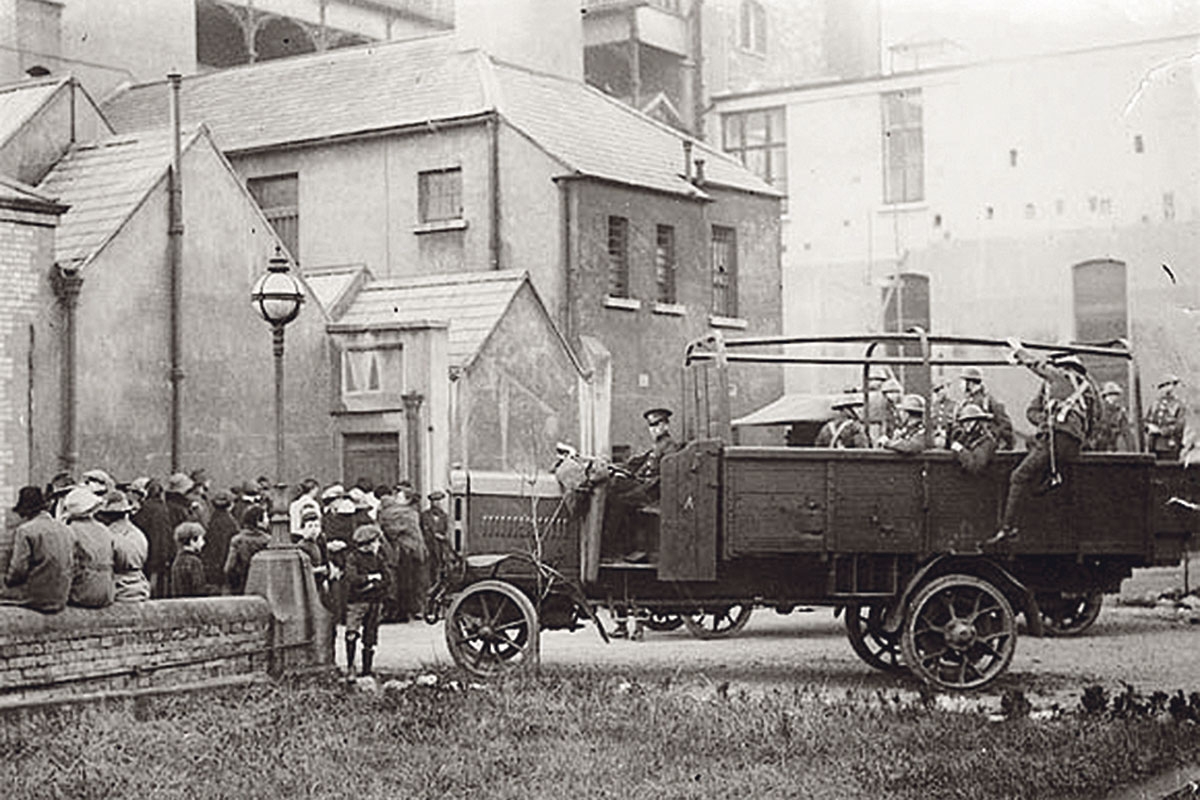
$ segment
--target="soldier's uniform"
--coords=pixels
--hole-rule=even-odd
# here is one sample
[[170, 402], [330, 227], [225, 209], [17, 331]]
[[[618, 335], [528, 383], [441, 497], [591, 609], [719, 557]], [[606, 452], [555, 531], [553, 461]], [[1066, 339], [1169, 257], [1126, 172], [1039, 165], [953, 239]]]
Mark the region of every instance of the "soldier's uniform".
[[914, 394], [904, 395], [898, 407], [903, 417], [903, 421], [892, 435], [881, 440], [881, 447], [900, 453], [907, 454], [920, 453], [926, 449], [924, 416], [925, 401], [922, 396]]
[[996, 438], [988, 424], [991, 420], [991, 415], [982, 411], [976, 404], [968, 403], [962, 409], [956, 420], [956, 425], [949, 448], [964, 471], [972, 475], [981, 474], [991, 462], [998, 445]]
[[1110, 381], [1104, 384], [1101, 394], [1103, 401], [1100, 405], [1100, 412], [1087, 447], [1088, 450], [1099, 452], [1126, 452], [1136, 450], [1127, 411], [1120, 402], [1122, 391], [1120, 386], [1114, 382]]
[[1001, 528], [986, 544], [995, 544], [1017, 536], [1016, 518], [1024, 497], [1034, 482], [1043, 482], [1050, 489], [1063, 479], [1057, 470], [1063, 465], [1076, 459], [1093, 426], [1098, 410], [1099, 398], [1082, 362], [1076, 356], [1068, 355], [1041, 360], [1015, 343], [1014, 355], [1017, 360], [1044, 380], [1027, 409], [1027, 419], [1039, 429], [1025, 457], [1012, 472]]
[[617, 473], [610, 480], [606, 497], [605, 530], [611, 534], [605, 538], [615, 546], [612, 555], [626, 555], [627, 560], [640, 560], [648, 554], [637, 546], [637, 532], [633, 530], [633, 511], [655, 504], [659, 500], [661, 460], [682, 448], [672, 437], [667, 426], [672, 412], [666, 409], [656, 408], [648, 411], [643, 415], [656, 436], [652, 448], [629, 459], [622, 465], [623, 473]]
[[1157, 385], [1161, 393], [1145, 419], [1149, 449], [1159, 460], [1178, 460], [1183, 442], [1183, 437], [1186, 420], [1186, 406], [1174, 396], [1171, 391], [1180, 381], [1176, 376], [1169, 376]]
[[934, 435], [934, 445], [938, 447], [944, 446], [949, 442], [951, 430], [954, 426], [957, 405], [946, 391], [946, 379], [942, 378], [936, 381], [934, 385], [934, 394], [929, 416], [930, 422]]
[[989, 393], [983, 383], [982, 371], [979, 367], [968, 366], [963, 369], [961, 375], [965, 387], [965, 396], [956, 406], [954, 410], [955, 421], [968, 403], [974, 404], [984, 413], [991, 417], [987, 424], [997, 442], [998, 449], [1013, 449], [1015, 444], [1013, 425], [1004, 404]]
[[870, 444], [867, 434], [862, 424], [855, 416], [853, 408], [862, 405], [861, 398], [847, 396], [834, 401], [832, 407], [836, 410], [845, 410], [846, 414], [825, 423], [817, 435], [814, 446], [826, 448], [868, 448]]

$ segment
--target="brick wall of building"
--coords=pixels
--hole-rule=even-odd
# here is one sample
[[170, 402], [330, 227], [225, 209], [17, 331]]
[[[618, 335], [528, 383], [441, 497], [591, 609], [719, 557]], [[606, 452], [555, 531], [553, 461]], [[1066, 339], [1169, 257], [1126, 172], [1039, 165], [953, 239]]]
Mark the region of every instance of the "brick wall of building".
[[[0, 206], [0, 508], [12, 507], [19, 487], [30, 479], [31, 374], [30, 353], [36, 338], [32, 327], [44, 314], [46, 304], [52, 301], [48, 278], [53, 258], [54, 217]], [[35, 363], [37, 369], [54, 368], [52, 363]], [[34, 480], [46, 480], [49, 476], [36, 476]]]
[[270, 663], [271, 612], [267, 600], [256, 596], [196, 598], [115, 604], [102, 610], [70, 608], [52, 616], [17, 607], [0, 607], [0, 709], [99, 694], [119, 694], [131, 691], [175, 687], [184, 688], [215, 679], [247, 678], [266, 674]]

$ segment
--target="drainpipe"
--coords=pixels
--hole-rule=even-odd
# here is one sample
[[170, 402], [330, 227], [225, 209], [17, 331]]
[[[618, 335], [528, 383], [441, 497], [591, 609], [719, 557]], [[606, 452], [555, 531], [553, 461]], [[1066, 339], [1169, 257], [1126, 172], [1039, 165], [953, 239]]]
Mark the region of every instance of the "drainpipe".
[[423, 497], [421, 447], [422, 435], [420, 420], [420, 410], [424, 397], [419, 392], [412, 392], [402, 395], [405, 417], [408, 478], [412, 483], [418, 497]]
[[693, 119], [692, 130], [697, 139], [704, 139], [704, 117], [706, 101], [705, 95], [704, 70], [705, 62], [703, 38], [703, 0], [693, 0], [692, 13], [693, 17], [692, 38], [692, 59], [694, 72], [692, 97], [693, 101], [692, 115]]
[[628, 44], [631, 81], [632, 105], [636, 110], [641, 110], [640, 41], [640, 33], [638, 23], [638, 5], [633, 5], [628, 12], [629, 37]]
[[53, 284], [55, 293], [62, 307], [64, 316], [60, 386], [61, 409], [60, 414], [60, 426], [61, 432], [59, 458], [59, 470], [73, 474], [78, 462], [78, 451], [76, 437], [77, 380], [76, 369], [76, 344], [77, 340], [76, 311], [83, 279], [76, 269], [68, 269], [60, 266], [55, 270]]
[[500, 226], [501, 220], [500, 170], [499, 159], [500, 152], [499, 141], [499, 120], [497, 112], [488, 117], [487, 125], [490, 142], [489, 163], [491, 189], [490, 198], [490, 224], [489, 253], [491, 269], [496, 270], [501, 269], [501, 253], [502, 243]]
[[172, 165], [168, 176], [169, 189], [168, 265], [170, 292], [169, 318], [170, 378], [171, 393], [170, 408], [170, 461], [172, 473], [178, 472], [180, 467], [181, 433], [181, 383], [184, 376], [181, 365], [182, 326], [181, 321], [182, 283], [181, 271], [183, 226], [182, 209], [180, 104], [181, 74], [172, 73], [167, 76], [170, 83], [170, 125], [172, 133]]

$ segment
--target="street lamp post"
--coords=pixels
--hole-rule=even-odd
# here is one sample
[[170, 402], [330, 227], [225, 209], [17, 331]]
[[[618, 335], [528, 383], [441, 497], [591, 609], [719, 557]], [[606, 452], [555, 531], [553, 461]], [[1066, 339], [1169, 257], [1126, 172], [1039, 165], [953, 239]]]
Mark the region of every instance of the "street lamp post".
[[275, 482], [272, 500], [272, 547], [290, 545], [285, 524], [280, 518], [287, 512], [284, 443], [284, 330], [299, 314], [304, 298], [303, 288], [290, 271], [289, 262], [277, 245], [275, 255], [269, 260], [268, 272], [257, 281], [251, 293], [251, 302], [262, 318], [272, 326], [274, 364]]
[[308, 557], [291, 545], [288, 527], [284, 448], [284, 328], [299, 315], [304, 298], [303, 286], [290, 272], [288, 259], [277, 246], [275, 255], [269, 260], [268, 272], [257, 281], [251, 292], [252, 306], [272, 328], [274, 364], [275, 464], [275, 485], [272, 492], [271, 544], [252, 557], [244, 591], [266, 598], [272, 609], [272, 628], [269, 658], [271, 672], [276, 673], [298, 667], [327, 666], [333, 664], [334, 620], [321, 604]]

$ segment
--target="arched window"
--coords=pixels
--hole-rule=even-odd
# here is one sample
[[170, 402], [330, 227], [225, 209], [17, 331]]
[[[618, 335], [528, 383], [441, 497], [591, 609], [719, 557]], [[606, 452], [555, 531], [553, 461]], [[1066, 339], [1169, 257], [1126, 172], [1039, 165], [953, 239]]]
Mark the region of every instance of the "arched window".
[[765, 53], [767, 49], [767, 24], [766, 13], [763, 5], [755, 0], [742, 0], [740, 12], [739, 43], [742, 48], [758, 53]]
[[262, 21], [259, 25], [254, 37], [256, 61], [265, 61], [308, 53], [316, 51], [316, 46], [309, 33], [304, 27], [293, 20], [281, 17], [272, 17]]
[[242, 22], [234, 10], [212, 0], [198, 0], [195, 7], [196, 21], [196, 55], [199, 65], [215, 68], [224, 68], [249, 63], [249, 52], [246, 45], [246, 37]]

